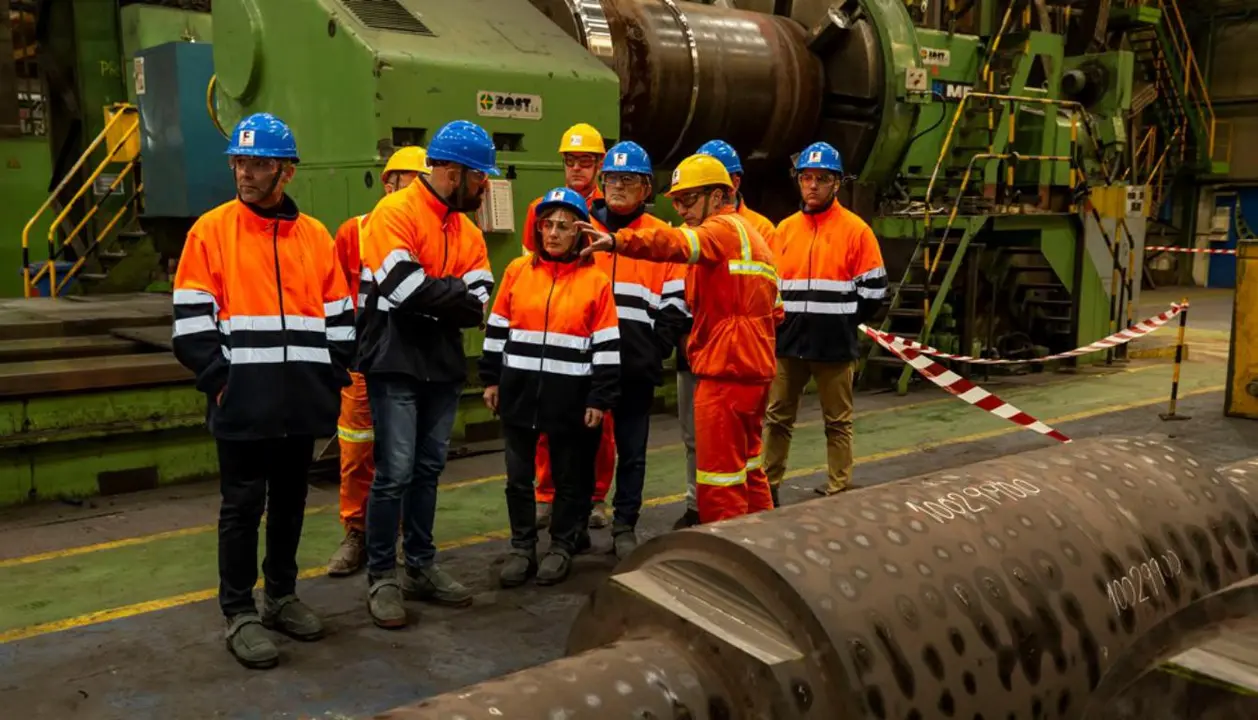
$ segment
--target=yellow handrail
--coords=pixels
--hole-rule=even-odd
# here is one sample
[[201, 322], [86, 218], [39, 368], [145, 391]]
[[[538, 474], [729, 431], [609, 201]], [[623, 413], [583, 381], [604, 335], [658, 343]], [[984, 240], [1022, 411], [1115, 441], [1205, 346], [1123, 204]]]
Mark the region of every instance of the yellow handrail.
[[[83, 184], [50, 226], [48, 236], [49, 257], [46, 264], [49, 269], [50, 287], [50, 292], [55, 292], [56, 282], [55, 257], [55, 237], [56, 229], [72, 210], [74, 205], [93, 184], [98, 177], [131, 137], [138, 131], [139, 125], [137, 121], [133, 126], [126, 131], [121, 139]], [[71, 241], [84, 224], [81, 223], [67, 239], [67, 243]]]
[[[126, 113], [120, 112], [113, 116], [40, 207], [24, 227], [22, 234], [23, 266], [24, 298], [31, 297], [32, 286], [30, 277], [29, 262], [29, 234], [34, 225], [67, 186], [75, 175], [83, 166], [87, 160], [105, 139], [109, 131]], [[53, 223], [51, 230], [55, 230], [57, 223]], [[50, 243], [50, 255], [53, 253]]]
[[[61, 283], [54, 287], [50, 284], [51, 293], [54, 297], [62, 291], [86, 261], [90, 253], [85, 253], [78, 258], [74, 264], [66, 273]], [[124, 203], [102, 230], [98, 237], [102, 238], [106, 237], [128, 209], [130, 203]], [[138, 197], [143, 190], [143, 183], [139, 183], [136, 187], [133, 197]], [[100, 239], [95, 244], [100, 245]]]

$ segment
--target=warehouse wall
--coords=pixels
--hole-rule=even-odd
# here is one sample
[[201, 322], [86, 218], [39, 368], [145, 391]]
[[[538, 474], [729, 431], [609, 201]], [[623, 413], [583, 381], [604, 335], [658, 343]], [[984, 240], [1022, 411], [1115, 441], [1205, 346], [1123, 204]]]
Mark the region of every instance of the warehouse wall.
[[1231, 126], [1231, 160], [1229, 176], [1236, 179], [1258, 180], [1258, 73], [1254, 72], [1254, 48], [1258, 43], [1258, 21], [1241, 22], [1225, 21], [1216, 24], [1209, 83], [1212, 100], [1216, 107], [1216, 115], [1224, 128]]

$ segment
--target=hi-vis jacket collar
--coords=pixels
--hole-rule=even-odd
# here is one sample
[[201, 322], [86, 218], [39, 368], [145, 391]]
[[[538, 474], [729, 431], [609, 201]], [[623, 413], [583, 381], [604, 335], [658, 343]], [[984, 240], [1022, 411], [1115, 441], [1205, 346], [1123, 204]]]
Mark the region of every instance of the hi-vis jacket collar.
[[801, 202], [801, 211], [805, 214], [819, 223], [825, 222], [834, 217], [842, 215], [843, 209], [837, 199], [832, 199], [828, 205], [818, 210], [813, 211], [809, 209]]
[[265, 209], [236, 198], [236, 202], [242, 205], [249, 212], [240, 214], [246, 225], [246, 229], [253, 231], [271, 233], [274, 229], [275, 222], [279, 221], [279, 234], [286, 235], [291, 231], [299, 216], [298, 206], [290, 196], [284, 194], [279, 204], [275, 208]]
[[431, 188], [426, 177], [420, 176], [417, 182], [412, 182], [403, 192], [413, 192], [412, 201], [417, 203], [422, 207], [441, 217], [445, 218], [456, 213], [452, 207]]

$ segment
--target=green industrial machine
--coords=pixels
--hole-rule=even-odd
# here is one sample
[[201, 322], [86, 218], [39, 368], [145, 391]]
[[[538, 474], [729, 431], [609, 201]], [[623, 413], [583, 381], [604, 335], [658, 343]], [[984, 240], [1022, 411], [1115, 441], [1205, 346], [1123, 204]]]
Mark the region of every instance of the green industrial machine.
[[[1139, 13], [1117, 32], [1107, 29], [1100, 0], [1062, 4], [1021, 0], [966, 3], [847, 0], [683, 2], [676, 0], [240, 0], [84, 0], [39, 0], [53, 179], [70, 179], [48, 214], [68, 208], [57, 250], [79, 266], [66, 298], [2, 302], [0, 311], [0, 505], [30, 498], [117, 492], [207, 475], [215, 471], [213, 445], [202, 428], [203, 400], [169, 352], [169, 301], [162, 293], [107, 295], [164, 288], [192, 212], [156, 214], [143, 188], [192, 187], [199, 173], [221, 172], [220, 156], [195, 140], [182, 169], [142, 151], [131, 172], [103, 190], [93, 167], [116, 176], [122, 166], [105, 158], [120, 145], [104, 133], [107, 113], [139, 112], [147, 149], [211, 118], [224, 130], [248, 112], [270, 110], [293, 125], [303, 158], [291, 190], [302, 208], [331, 227], [371, 208], [381, 194], [379, 172], [393, 148], [424, 143], [439, 126], [458, 117], [479, 122], [494, 136], [503, 173], [476, 220], [483, 227], [496, 274], [519, 252], [519, 234], [527, 202], [564, 180], [557, 142], [568, 125], [588, 121], [612, 140], [635, 139], [652, 153], [662, 189], [674, 164], [709, 138], [722, 137], [740, 150], [748, 173], [743, 186], [751, 205], [778, 221], [796, 208], [789, 157], [813, 139], [829, 140], [842, 150], [851, 175], [842, 200], [874, 224], [894, 287], [880, 326], [949, 351], [1010, 357], [1066, 349], [1106, 334], [1126, 317], [1147, 212], [1139, 199], [1152, 174], [1131, 159], [1133, 78], [1151, 50], [1124, 50], [1126, 29], [1171, 38], [1158, 14]], [[497, 425], [469, 386], [455, 435], [465, 452], [494, 439]], [[1166, 137], [1198, 149], [1208, 145], [1184, 114], [1191, 106], [1164, 92], [1150, 106], [1162, 123], [1189, 129]], [[907, 389], [911, 374], [898, 360], [870, 351], [862, 381]], [[149, 113], [156, 84], [173, 79], [182, 99], [173, 114]], [[158, 65], [193, 61], [206, 53], [169, 51], [168, 43], [212, 44], [212, 68]], [[471, 331], [466, 338], [469, 359], [478, 356], [482, 337]], [[1143, 155], [1175, 155], [1173, 141]], [[206, 101], [189, 112], [189, 92]], [[70, 202], [85, 181], [95, 189]]]

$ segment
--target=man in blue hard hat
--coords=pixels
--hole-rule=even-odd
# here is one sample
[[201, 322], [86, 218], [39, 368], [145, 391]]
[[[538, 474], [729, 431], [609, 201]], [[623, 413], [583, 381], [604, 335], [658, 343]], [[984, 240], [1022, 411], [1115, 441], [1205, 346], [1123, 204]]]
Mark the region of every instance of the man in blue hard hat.
[[[690, 370], [685, 354], [685, 350], [688, 334], [683, 334], [677, 346], [677, 364], [678, 413], [687, 460], [687, 479], [686, 510], [673, 526], [675, 530], [699, 524], [697, 500], [697, 483], [693, 404], [695, 380]], [[700, 146], [696, 153], [716, 158], [723, 164], [733, 183], [734, 192], [727, 198], [727, 202], [740, 215], [748, 219], [767, 244], [772, 245], [772, 239], [775, 229], [771, 221], [748, 207], [740, 190], [744, 171], [739, 154], [728, 142], [716, 139], [707, 142]]]
[[[436, 565], [433, 535], [438, 479], [444, 468], [458, 404], [467, 374], [462, 330], [482, 325], [493, 285], [486, 245], [480, 229], [464, 215], [479, 209], [489, 176], [499, 174], [493, 141], [484, 129], [468, 121], [454, 121], [440, 128], [426, 148], [430, 172], [402, 190], [386, 195], [377, 205], [363, 231], [362, 262], [372, 279], [362, 287], [366, 294], [359, 316], [359, 370], [366, 378], [375, 435], [375, 474], [367, 505], [366, 533], [370, 615], [378, 626], [397, 629], [408, 622], [402, 598], [422, 599], [457, 608], [471, 603], [471, 591]], [[399, 525], [403, 521], [404, 572], [397, 573], [395, 547]]]
[[800, 398], [810, 379], [815, 379], [824, 419], [827, 452], [828, 480], [815, 491], [825, 496], [851, 488], [852, 458], [853, 381], [859, 354], [859, 325], [872, 319], [886, 295], [887, 279], [878, 241], [870, 227], [854, 213], [842, 207], [837, 198], [844, 167], [838, 150], [821, 141], [801, 151], [793, 168], [801, 196], [801, 210], [780, 222], [772, 245], [786, 314], [776, 337], [777, 372], [771, 388], [765, 424], [765, 468], [776, 506], [778, 488], [783, 478]]
[[[278, 651], [263, 626], [302, 640], [316, 640], [324, 634], [320, 619], [296, 597], [297, 552], [302, 530], [315, 438], [335, 434], [341, 387], [348, 385], [355, 338], [353, 304], [327, 228], [302, 212], [285, 192], [299, 158], [291, 130], [275, 116], [261, 112], [243, 119], [234, 129], [227, 152], [239, 197], [204, 214], [189, 231], [175, 277], [173, 351], [178, 360], [196, 374], [196, 387], [208, 396], [207, 423], [216, 440], [220, 471], [221, 504], [218, 527], [219, 603], [227, 622], [227, 647], [240, 663], [251, 668], [270, 668], [278, 663]], [[264, 509], [267, 515], [262, 610], [260, 616], [252, 594], [257, 578], [258, 531]]]
[[[616, 453], [615, 489], [612, 523], [613, 551], [622, 560], [637, 546], [636, 528], [642, 507], [651, 411], [657, 386], [662, 382], [662, 362], [688, 324], [689, 314], [685, 301], [685, 266], [674, 263], [657, 263], [600, 252], [593, 261], [611, 279], [621, 336], [621, 396], [609, 419]], [[648, 152], [634, 141], [623, 141], [609, 148], [602, 163], [603, 197], [592, 202], [589, 220], [594, 227], [610, 232], [669, 227], [666, 222], [646, 213], [646, 204], [653, 194], [653, 168]]]

